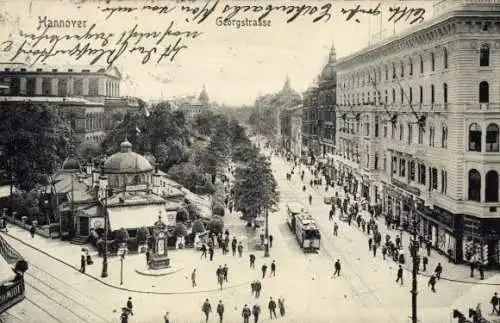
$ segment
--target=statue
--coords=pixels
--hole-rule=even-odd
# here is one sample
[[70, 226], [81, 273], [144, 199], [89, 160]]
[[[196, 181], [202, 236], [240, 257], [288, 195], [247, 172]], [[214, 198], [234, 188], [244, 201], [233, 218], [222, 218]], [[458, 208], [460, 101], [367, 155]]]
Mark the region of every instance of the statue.
[[152, 235], [153, 243], [153, 252], [150, 257], [150, 262], [149, 264], [151, 269], [158, 269], [167, 268], [170, 266], [170, 262], [168, 256], [167, 242], [168, 238], [167, 231], [167, 225], [162, 221], [161, 216], [161, 210], [157, 221], [154, 223], [153, 236]]

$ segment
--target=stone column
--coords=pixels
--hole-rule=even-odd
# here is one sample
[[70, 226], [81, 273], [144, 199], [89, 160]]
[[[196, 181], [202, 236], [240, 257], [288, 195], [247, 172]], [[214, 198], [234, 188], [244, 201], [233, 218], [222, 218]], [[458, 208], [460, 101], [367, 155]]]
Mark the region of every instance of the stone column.
[[84, 96], [88, 96], [89, 94], [89, 88], [90, 82], [88, 78], [83, 78], [82, 87], [82, 95]]
[[73, 77], [69, 77], [68, 80], [67, 91], [67, 95], [69, 96], [73, 96], [74, 92], [74, 81]]
[[35, 80], [35, 95], [43, 95], [42, 87], [43, 81], [43, 79], [39, 77], [38, 76]]
[[27, 93], [27, 79], [23, 77], [21, 77], [20, 80], [20, 89], [19, 91], [21, 95], [26, 95]]
[[56, 96], [60, 95], [59, 94], [59, 90], [58, 92], [59, 86], [59, 79], [57, 78], [52, 78], [51, 83], [51, 95]]
[[98, 81], [98, 96], [106, 96], [106, 80], [102, 78], [99, 78]]

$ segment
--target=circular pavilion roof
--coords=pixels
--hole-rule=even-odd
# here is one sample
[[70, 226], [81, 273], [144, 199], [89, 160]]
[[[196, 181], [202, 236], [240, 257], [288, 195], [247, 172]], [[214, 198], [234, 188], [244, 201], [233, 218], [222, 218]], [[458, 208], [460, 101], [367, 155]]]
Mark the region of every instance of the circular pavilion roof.
[[132, 144], [126, 140], [120, 144], [121, 151], [110, 156], [104, 163], [104, 169], [105, 173], [112, 174], [132, 174], [149, 172], [154, 169], [148, 160], [143, 156], [132, 151]]

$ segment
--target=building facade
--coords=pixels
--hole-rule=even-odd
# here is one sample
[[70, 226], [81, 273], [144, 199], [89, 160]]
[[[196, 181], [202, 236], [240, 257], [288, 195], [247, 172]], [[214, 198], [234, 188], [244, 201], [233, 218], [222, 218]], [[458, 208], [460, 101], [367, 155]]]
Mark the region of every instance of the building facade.
[[318, 134], [319, 130], [318, 123], [319, 125], [318, 92], [318, 88], [315, 86], [311, 86], [303, 93], [302, 134], [302, 143], [304, 154], [304, 156], [308, 162], [314, 162], [320, 154], [320, 148]]
[[291, 137], [290, 135], [291, 146], [290, 153], [296, 158], [300, 158], [302, 155], [302, 120], [303, 106], [299, 105], [291, 109]]
[[338, 85], [336, 118], [337, 126], [336, 159], [339, 184], [343, 182], [353, 191], [367, 198], [371, 204], [382, 203], [384, 212], [403, 223], [412, 224], [415, 217], [419, 233], [429, 237], [434, 247], [458, 262], [478, 261], [490, 265], [500, 263], [500, 211], [498, 179], [500, 168], [499, 133], [500, 113], [500, 5], [498, 1], [485, 3], [481, 1], [441, 1], [436, 9], [440, 14], [405, 33], [339, 60], [336, 64]]
[[136, 98], [120, 97], [120, 83], [122, 76], [116, 67], [104, 68], [97, 68], [91, 69], [87, 67], [80, 68], [40, 67], [33, 67], [23, 64], [0, 64], [0, 102], [8, 103], [23, 102], [30, 102], [56, 105], [64, 108], [64, 113], [70, 120], [78, 143], [97, 144], [104, 138], [106, 130], [110, 127], [111, 118], [114, 113], [123, 113], [127, 110], [135, 110], [139, 108]]
[[178, 110], [183, 112], [186, 120], [192, 120], [199, 114], [206, 110], [211, 108], [208, 94], [205, 86], [204, 85], [197, 99], [195, 96], [189, 96], [181, 99], [173, 100], [175, 105]]

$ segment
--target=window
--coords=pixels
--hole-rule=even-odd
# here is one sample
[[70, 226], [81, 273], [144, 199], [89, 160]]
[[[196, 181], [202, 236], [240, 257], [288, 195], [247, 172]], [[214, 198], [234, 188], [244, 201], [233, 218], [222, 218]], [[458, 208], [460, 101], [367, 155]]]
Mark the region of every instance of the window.
[[443, 101], [446, 105], [448, 102], [448, 87], [446, 83], [444, 83], [443, 86]]
[[484, 81], [482, 81], [479, 85], [479, 103], [488, 103], [489, 101], [489, 86], [488, 82]]
[[383, 137], [386, 138], [387, 138], [388, 133], [387, 124], [388, 123], [384, 123], [383, 130]]
[[395, 137], [396, 128], [394, 124], [391, 123], [391, 139], [394, 139]]
[[406, 160], [404, 159], [400, 159], [399, 162], [399, 176], [401, 177], [405, 177], [406, 175], [406, 170], [405, 168], [406, 164]]
[[486, 67], [490, 65], [490, 48], [488, 44], [483, 44], [480, 49], [480, 66], [482, 67]]
[[404, 65], [402, 61], [400, 64], [401, 68], [401, 72], [400, 73], [401, 77], [404, 77]]
[[431, 71], [434, 72], [435, 70], [435, 57], [434, 53], [431, 53]]
[[386, 172], [387, 170], [387, 158], [384, 154], [383, 163], [383, 171]]
[[385, 66], [385, 79], [387, 82], [388, 78], [388, 68], [386, 64]]
[[397, 157], [392, 157], [391, 168], [392, 174], [396, 174], [397, 172]]
[[497, 202], [499, 201], [498, 196], [499, 191], [498, 178], [498, 174], [496, 171], [492, 170], [486, 174], [485, 179], [486, 190], [485, 199], [486, 202]]
[[409, 164], [409, 176], [411, 181], [415, 181], [416, 176], [416, 172], [415, 165], [416, 167], [415, 161], [411, 160]]
[[365, 136], [369, 136], [370, 134], [370, 128], [369, 130], [370, 126], [369, 119], [368, 117], [365, 117], [364, 129], [365, 131]]
[[402, 141], [404, 136], [404, 129], [402, 124], [400, 124], [399, 127], [399, 140]]
[[446, 195], [447, 191], [447, 171], [445, 170], [441, 170], [441, 193], [445, 195]]
[[378, 139], [379, 135], [379, 118], [377, 115], [375, 118], [375, 137], [377, 137]]
[[431, 125], [429, 128], [429, 146], [433, 147], [434, 146], [435, 130], [434, 126]]
[[378, 163], [379, 157], [377, 152], [374, 157], [374, 169], [377, 170], [378, 170]]
[[424, 64], [422, 56], [421, 55], [419, 56], [420, 60], [420, 73], [423, 74], [424, 72]]
[[409, 103], [412, 104], [413, 102], [413, 92], [411, 86], [409, 89]]
[[409, 64], [409, 75], [412, 76], [413, 74], [413, 63], [411, 58], [410, 57]]
[[425, 185], [426, 179], [426, 168], [424, 164], [418, 164], [418, 174], [419, 178], [418, 179], [418, 183], [422, 185]]
[[468, 200], [480, 202], [481, 182], [481, 176], [479, 172], [475, 169], [471, 169], [469, 172], [468, 177], [468, 181], [469, 185], [468, 190]]
[[473, 151], [480, 152], [481, 150], [481, 140], [482, 134], [481, 127], [476, 123], [474, 123], [470, 125], [469, 130], [469, 151]]
[[434, 104], [435, 102], [435, 90], [434, 85], [431, 85], [431, 103]]
[[409, 123], [407, 126], [407, 142], [408, 144], [412, 144], [412, 124]]
[[394, 63], [392, 63], [392, 79], [396, 79], [396, 68]]
[[395, 89], [392, 89], [392, 103], [394, 104], [396, 100], [396, 93]]
[[445, 46], [443, 49], [443, 68], [446, 69], [448, 68], [448, 54], [447, 49]]
[[388, 90], [385, 90], [385, 102], [387, 105], [388, 101]]
[[447, 144], [448, 130], [446, 125], [443, 125], [442, 128], [441, 145], [442, 148], [447, 148]]
[[421, 105], [423, 102], [423, 88], [421, 85], [419, 88], [419, 101]]
[[404, 102], [404, 91], [402, 87], [400, 90], [400, 101], [402, 105]]
[[496, 124], [492, 123], [487, 126], [486, 133], [486, 152], [498, 152], [499, 150], [499, 128]]
[[431, 187], [433, 190], [437, 190], [438, 188], [438, 170], [436, 168], [432, 168], [431, 173]]
[[418, 144], [423, 144], [423, 139], [424, 129], [422, 127], [418, 127]]

